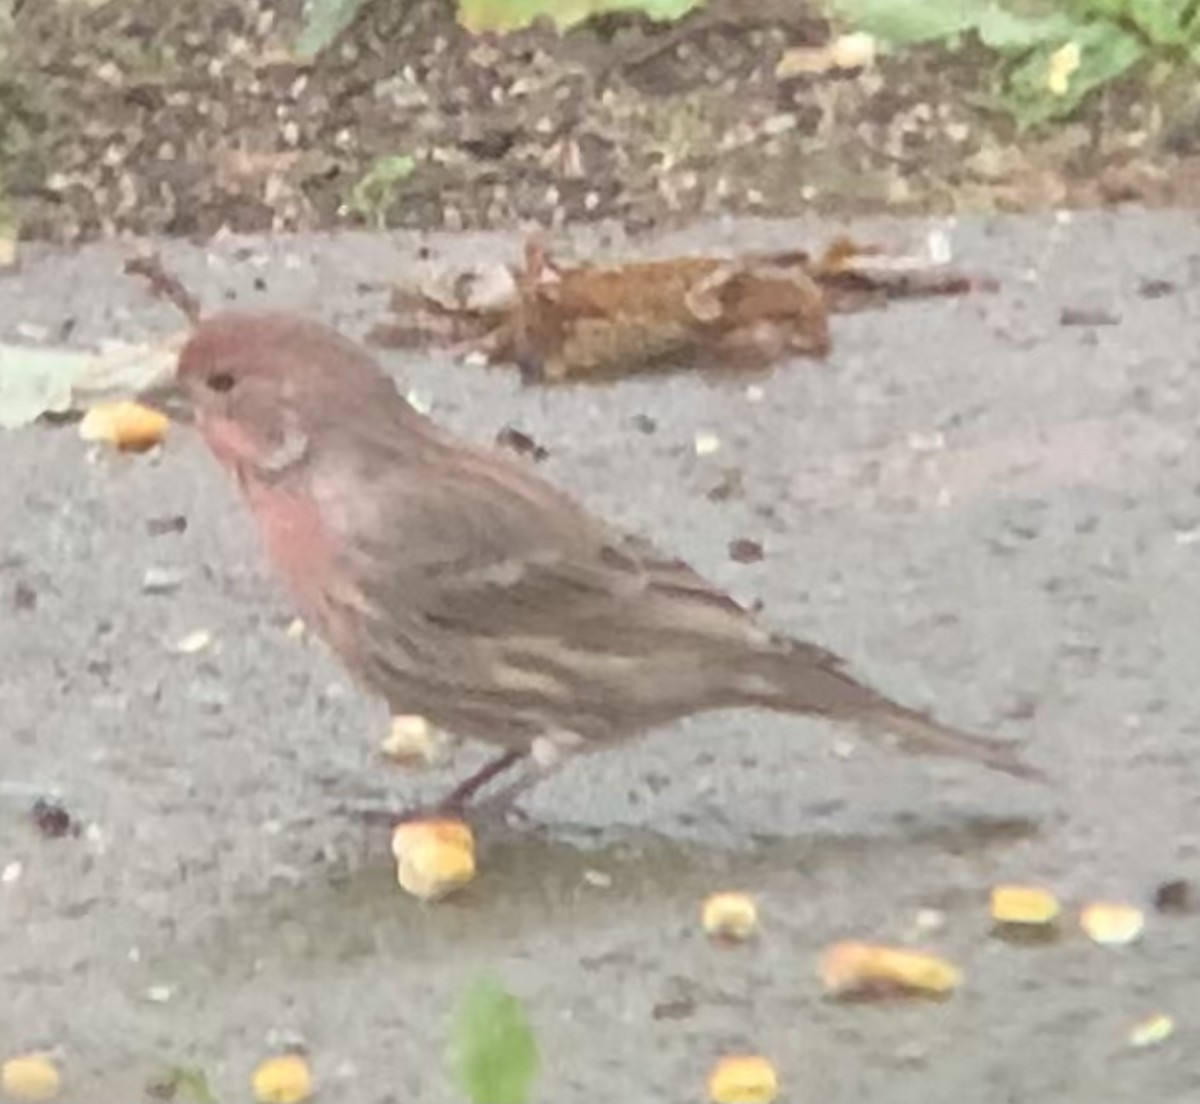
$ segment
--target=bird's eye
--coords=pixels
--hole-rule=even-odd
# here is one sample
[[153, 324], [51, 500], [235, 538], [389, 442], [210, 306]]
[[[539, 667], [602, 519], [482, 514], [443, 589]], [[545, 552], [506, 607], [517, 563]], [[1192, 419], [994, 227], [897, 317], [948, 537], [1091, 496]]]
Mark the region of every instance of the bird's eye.
[[231, 391], [235, 382], [233, 375], [228, 372], [215, 372], [208, 376], [205, 382], [207, 387], [211, 390], [218, 393], [225, 393]]

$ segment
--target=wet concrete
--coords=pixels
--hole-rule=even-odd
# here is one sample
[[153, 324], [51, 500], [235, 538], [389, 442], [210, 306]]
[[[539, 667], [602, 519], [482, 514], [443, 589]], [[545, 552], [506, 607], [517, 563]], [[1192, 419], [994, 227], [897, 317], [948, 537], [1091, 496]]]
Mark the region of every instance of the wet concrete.
[[[494, 968], [528, 1003], [546, 1060], [539, 1100], [696, 1101], [711, 1061], [726, 1049], [761, 1049], [779, 1064], [789, 1099], [839, 1101], [1188, 1101], [1200, 1094], [1200, 928], [1194, 918], [1153, 917], [1142, 945], [1106, 952], [1075, 935], [1052, 947], [1014, 947], [987, 938], [986, 891], [1003, 878], [1048, 883], [1073, 902], [1107, 895], [1146, 902], [1161, 879], [1200, 877], [1198, 461], [1200, 224], [1192, 213], [968, 221], [948, 228], [959, 261], [1003, 280], [999, 295], [917, 304], [837, 320], [830, 361], [790, 363], [755, 384], [677, 376], [591, 389], [523, 390], [511, 373], [458, 366], [442, 358], [386, 356], [441, 420], [482, 441], [512, 423], [551, 450], [543, 470], [603, 513], [677, 551], [786, 629], [837, 648], [881, 686], [954, 722], [1019, 738], [1054, 781], [1043, 790], [963, 766], [892, 758], [820, 723], [743, 714], [703, 718], [567, 769], [525, 804], [539, 827], [483, 833], [482, 876], [461, 898], [425, 908], [395, 889], [386, 839], [338, 809], [418, 800], [448, 786], [452, 772], [413, 777], [378, 762], [381, 710], [359, 698], [323, 650], [287, 635], [291, 613], [264, 575], [251, 531], [222, 476], [185, 432], [150, 459], [95, 455], [68, 429], [37, 427], [0, 437], [0, 868], [0, 1040], [6, 1050], [60, 1046], [72, 1101], [139, 1100], [143, 1084], [174, 1064], [203, 1067], [222, 1100], [246, 1099], [248, 1071], [275, 1046], [302, 1039], [331, 1101], [455, 1101], [440, 1058], [453, 999], [477, 969]], [[414, 268], [417, 238], [343, 237], [167, 247], [164, 258], [209, 303], [286, 306], [319, 314], [357, 335], [378, 319], [385, 295], [375, 284]], [[32, 324], [81, 340], [162, 336], [179, 320], [118, 274], [124, 251], [38, 252], [0, 288], [0, 337]], [[911, 940], [920, 909], [941, 910], [946, 926], [920, 937], [964, 966], [966, 987], [946, 1003], [844, 1008], [822, 999], [813, 971], [821, 946], [839, 936]], [[761, 895], [763, 938], [734, 952], [712, 949], [697, 930], [697, 904], [709, 890], [737, 886]], [[658, 240], [655, 251], [820, 243], [836, 228], [737, 222]], [[55, 792], [87, 828], [80, 838], [42, 839], [24, 813], [34, 792]], [[516, 255], [511, 238], [428, 238], [439, 259]], [[1158, 1010], [1178, 1018], [1177, 1037], [1147, 1053], [1127, 1047], [1128, 1027]], [[917, 242], [926, 224], [878, 222], [851, 227], [858, 237]], [[1115, 325], [1062, 325], [1064, 307], [1111, 311]], [[726, 546], [741, 536], [763, 542], [762, 563], [734, 563]], [[178, 570], [178, 590], [144, 593], [149, 568]], [[172, 645], [199, 629], [213, 633], [209, 650], [181, 656]], [[187, 531], [152, 535], [153, 521], [178, 514]], [[737, 468], [744, 493], [708, 497]], [[696, 433], [716, 433], [722, 448], [697, 457]]]

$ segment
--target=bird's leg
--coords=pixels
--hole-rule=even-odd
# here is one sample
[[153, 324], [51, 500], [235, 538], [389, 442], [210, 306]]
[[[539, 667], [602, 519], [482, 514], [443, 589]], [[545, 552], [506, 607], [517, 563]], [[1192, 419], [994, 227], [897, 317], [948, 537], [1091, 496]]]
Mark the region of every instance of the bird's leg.
[[563, 767], [583, 745], [582, 738], [573, 733], [561, 733], [554, 736], [536, 737], [530, 748], [529, 757], [535, 769], [529, 771], [475, 804], [472, 810], [476, 816], [493, 817], [510, 814], [514, 801]]
[[438, 810], [460, 813], [476, 794], [495, 778], [506, 772], [526, 756], [524, 752], [510, 749], [497, 757], [459, 784], [444, 798], [437, 805]]
[[[540, 737], [534, 740], [528, 752], [516, 750], [505, 751], [464, 780], [431, 808], [412, 809], [400, 814], [376, 811], [358, 812], [361, 817], [370, 821], [385, 821], [390, 825], [442, 815], [488, 819], [509, 814], [514, 800], [558, 770], [582, 744], [582, 740], [573, 734], [567, 733], [550, 737]], [[523, 760], [530, 760], [534, 768], [481, 800], [473, 802], [473, 798], [492, 781]]]
[[434, 805], [398, 811], [394, 808], [344, 809], [361, 820], [393, 827], [399, 823], [447, 815], [462, 816], [468, 803], [477, 792], [525, 757], [525, 752], [510, 750], [493, 759], [456, 786], [452, 791]]

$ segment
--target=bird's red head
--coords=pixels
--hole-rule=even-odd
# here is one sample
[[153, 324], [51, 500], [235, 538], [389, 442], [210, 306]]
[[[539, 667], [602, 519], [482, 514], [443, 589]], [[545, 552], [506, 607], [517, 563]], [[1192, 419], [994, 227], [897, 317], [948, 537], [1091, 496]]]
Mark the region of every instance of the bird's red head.
[[277, 470], [302, 456], [312, 438], [326, 426], [352, 424], [378, 406], [400, 403], [394, 384], [363, 349], [324, 325], [289, 314], [232, 312], [212, 316], [198, 327], [180, 353], [175, 380], [190, 405], [199, 428], [213, 452], [227, 467]]

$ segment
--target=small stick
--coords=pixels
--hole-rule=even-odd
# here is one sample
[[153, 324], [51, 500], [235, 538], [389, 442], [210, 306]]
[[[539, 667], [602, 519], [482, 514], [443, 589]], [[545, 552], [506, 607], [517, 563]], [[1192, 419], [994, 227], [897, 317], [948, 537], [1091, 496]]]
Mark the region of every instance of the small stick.
[[132, 276], [140, 276], [148, 281], [152, 294], [171, 303], [195, 326], [199, 324], [202, 314], [198, 299], [189, 292], [178, 277], [166, 270], [158, 253], [152, 253], [128, 259], [124, 267], [125, 273]]

